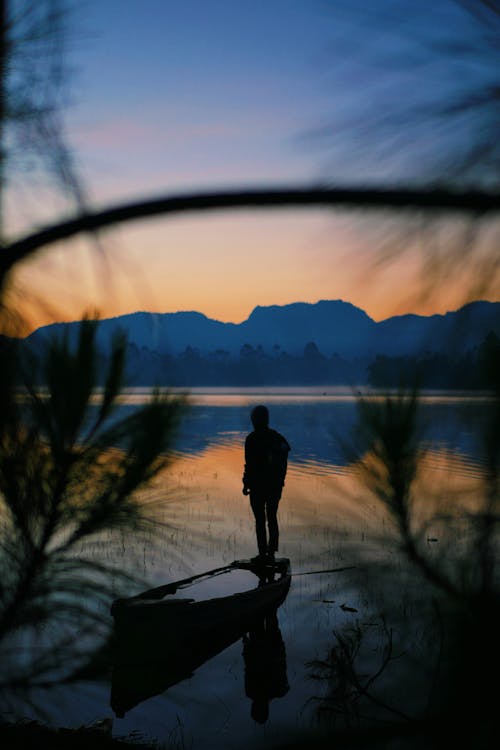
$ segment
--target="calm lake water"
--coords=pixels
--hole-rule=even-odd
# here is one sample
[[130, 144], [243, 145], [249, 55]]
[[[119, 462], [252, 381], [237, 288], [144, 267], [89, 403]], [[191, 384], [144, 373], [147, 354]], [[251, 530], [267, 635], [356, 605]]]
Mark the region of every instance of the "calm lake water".
[[[358, 564], [360, 551], [373, 550], [373, 555], [392, 555], [390, 526], [382, 508], [359, 479], [355, 455], [362, 457], [365, 447], [356, 440], [357, 410], [353, 393], [343, 389], [233, 390], [192, 390], [190, 406], [176, 444], [176, 455], [167, 472], [144, 494], [143, 502], [156, 503], [160, 519], [170, 524], [158, 541], [136, 543], [132, 537], [121, 544], [103, 544], [95, 553], [123, 568], [138, 570], [151, 585], [158, 585], [256, 554], [253, 519], [247, 498], [242, 495], [243, 443], [250, 426], [249, 411], [257, 403], [268, 404], [272, 425], [286, 436], [292, 447], [286, 484], [280, 507], [280, 556], [290, 557], [293, 574]], [[278, 611], [278, 622], [286, 652], [286, 676], [289, 688], [284, 696], [271, 700], [268, 721], [261, 725], [251, 718], [251, 702], [245, 693], [243, 643], [239, 641], [200, 667], [190, 678], [139, 704], [119, 719], [109, 707], [110, 685], [105, 681], [54, 691], [42, 699], [48, 720], [58, 726], [77, 726], [110, 717], [115, 737], [135, 733], [180, 747], [225, 749], [266, 747], [295, 736], [301, 729], [316, 726], [316, 704], [310, 699], [322, 693], [322, 686], [311, 678], [311, 660], [324, 658], [332, 644], [332, 631], [353, 623], [374, 611], [370, 593], [347, 573], [294, 576], [288, 596]], [[422, 407], [422, 444], [427, 449], [424, 474], [418, 488], [425, 500], [424, 515], [444, 502], [474, 503], [482, 481], [480, 425], [488, 409], [488, 397], [471, 398], [458, 394], [428, 394], [424, 395]], [[199, 589], [201, 598], [225, 593], [229, 578], [221, 575]], [[123, 414], [145, 400], [145, 391], [130, 391], [120, 409]], [[440, 532], [430, 525], [427, 538], [435, 541]]]

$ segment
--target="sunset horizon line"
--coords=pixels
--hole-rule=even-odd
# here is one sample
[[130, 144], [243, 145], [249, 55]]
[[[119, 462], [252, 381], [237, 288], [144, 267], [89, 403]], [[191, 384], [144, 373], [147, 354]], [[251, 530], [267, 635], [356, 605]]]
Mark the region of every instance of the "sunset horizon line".
[[156, 315], [160, 316], [167, 315], [193, 314], [218, 323], [237, 326], [247, 322], [257, 309], [284, 308], [299, 305], [305, 305], [313, 307], [322, 303], [334, 303], [339, 302], [357, 309], [364, 313], [373, 322], [379, 323], [392, 318], [403, 317], [409, 315], [426, 318], [437, 316], [444, 316], [449, 313], [455, 313], [470, 305], [482, 303], [495, 304], [500, 303], [500, 299], [494, 300], [484, 298], [467, 300], [455, 308], [450, 308], [443, 312], [439, 311], [429, 312], [417, 312], [409, 310], [404, 312], [398, 312], [378, 318], [373, 316], [362, 307], [348, 300], [341, 298], [320, 298], [315, 301], [297, 300], [280, 304], [255, 304], [247, 315], [240, 320], [225, 320], [219, 317], [215, 317], [200, 310], [189, 308], [174, 310], [156, 310], [138, 309], [122, 313], [101, 315], [99, 311], [84, 311], [80, 317], [56, 320], [33, 327], [21, 338], [27, 337], [36, 331], [55, 325], [63, 325], [76, 323], [86, 318], [102, 321], [112, 320], [137, 315]]

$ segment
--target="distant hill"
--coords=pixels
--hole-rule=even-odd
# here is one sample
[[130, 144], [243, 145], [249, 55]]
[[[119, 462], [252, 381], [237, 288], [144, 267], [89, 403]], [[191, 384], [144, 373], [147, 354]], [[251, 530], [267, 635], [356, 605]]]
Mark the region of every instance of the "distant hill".
[[[220, 322], [197, 312], [153, 313], [139, 312], [103, 320], [99, 328], [98, 343], [105, 354], [113, 335], [119, 329], [125, 329], [131, 344], [140, 349], [144, 347], [158, 355], [178, 356], [189, 347], [204, 355], [226, 352], [232, 356], [238, 356], [245, 345], [254, 348], [260, 347], [263, 353], [275, 356], [281, 351], [294, 356], [302, 356], [307, 345], [313, 341], [320, 353], [329, 358], [335, 354], [344, 359], [370, 359], [377, 355], [395, 356], [406, 355], [418, 356], [426, 352], [437, 352], [460, 355], [478, 346], [491, 329], [500, 335], [500, 302], [475, 301], [456, 311], [431, 316], [407, 315], [392, 317], [377, 323], [361, 309], [341, 300], [325, 301], [312, 304], [299, 302], [281, 306], [256, 307], [247, 320], [239, 324]], [[76, 334], [78, 322], [49, 325], [34, 332], [25, 340], [30, 347], [38, 349], [53, 332], [68, 330], [70, 337]]]

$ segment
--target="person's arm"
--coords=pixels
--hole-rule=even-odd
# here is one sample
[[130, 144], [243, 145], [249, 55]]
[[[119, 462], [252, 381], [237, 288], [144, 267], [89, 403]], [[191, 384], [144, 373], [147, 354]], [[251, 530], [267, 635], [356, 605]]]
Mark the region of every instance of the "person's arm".
[[249, 457], [250, 453], [249, 442], [249, 436], [246, 437], [245, 444], [245, 460], [243, 477], [242, 479], [243, 483], [243, 487], [242, 491], [244, 495], [248, 495], [250, 490], [249, 483], [250, 478], [249, 473]]
[[279, 433], [277, 433], [280, 449], [282, 456], [282, 464], [281, 468], [280, 477], [281, 487], [283, 487], [285, 483], [285, 479], [287, 470], [288, 455], [291, 449], [290, 445], [284, 436]]

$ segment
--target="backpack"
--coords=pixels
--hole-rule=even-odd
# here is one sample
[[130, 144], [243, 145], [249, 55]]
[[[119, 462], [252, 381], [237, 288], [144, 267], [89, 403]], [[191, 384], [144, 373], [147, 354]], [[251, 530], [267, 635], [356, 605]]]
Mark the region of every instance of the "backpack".
[[290, 450], [290, 446], [284, 437], [274, 430], [271, 430], [271, 438], [267, 453], [269, 466], [272, 476], [282, 484], [284, 483], [287, 470], [287, 466], [288, 454]]

